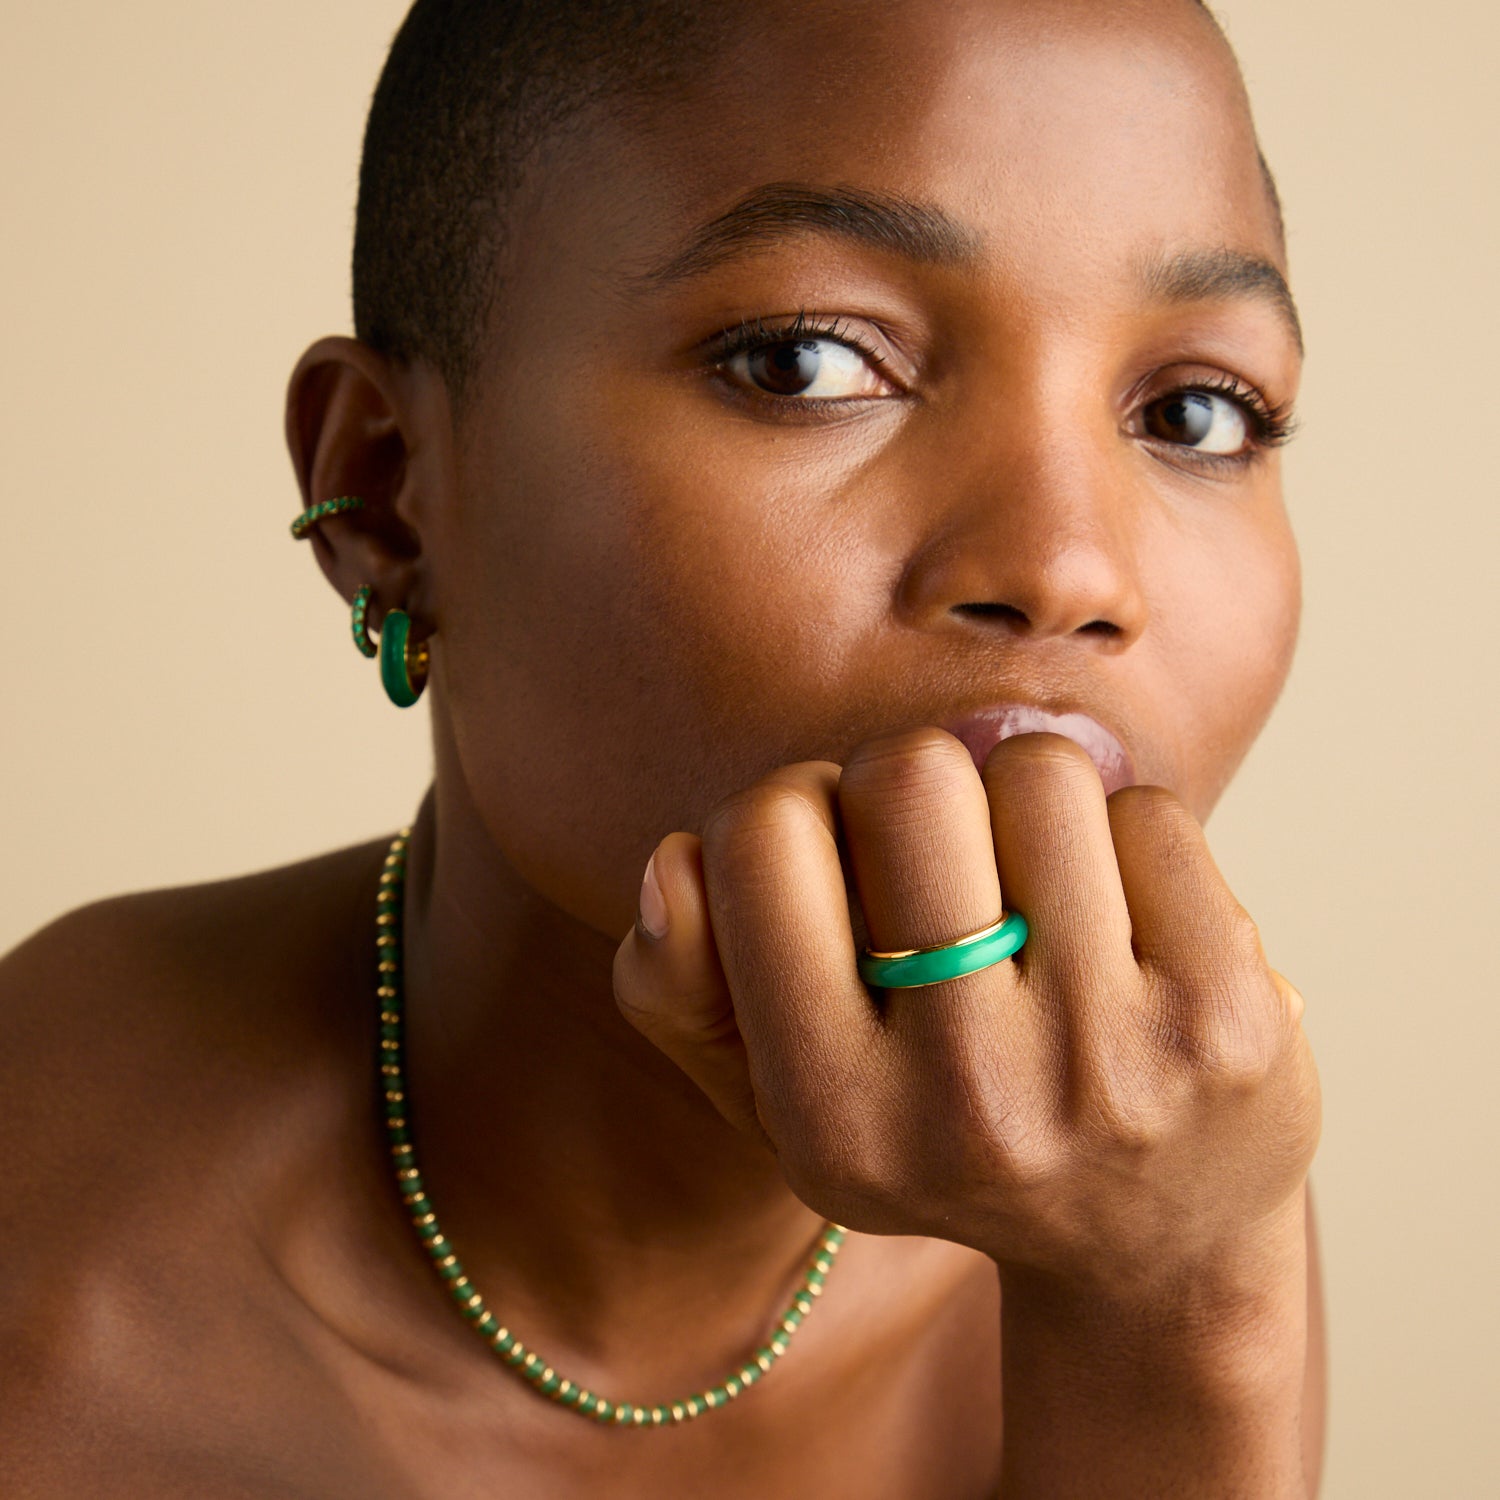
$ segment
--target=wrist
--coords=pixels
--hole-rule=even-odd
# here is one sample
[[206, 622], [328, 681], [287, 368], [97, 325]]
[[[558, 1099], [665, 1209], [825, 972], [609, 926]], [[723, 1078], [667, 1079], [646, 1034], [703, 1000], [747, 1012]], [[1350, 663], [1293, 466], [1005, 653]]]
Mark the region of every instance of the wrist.
[[1307, 1349], [1306, 1251], [1281, 1225], [1203, 1263], [1175, 1268], [1146, 1284], [1108, 1287], [1010, 1268], [1001, 1268], [1003, 1378], [1008, 1494], [1056, 1493], [1075, 1477], [1112, 1475], [1119, 1484], [1099, 1494], [1303, 1496], [1301, 1420]]
[[1307, 1271], [1304, 1199], [1300, 1193], [1281, 1212], [1203, 1260], [1163, 1266], [1116, 1280], [1089, 1274], [1068, 1277], [1016, 1267], [999, 1267], [1006, 1318], [1018, 1336], [1041, 1348], [1055, 1343], [1059, 1358], [1076, 1358], [1087, 1365], [1080, 1377], [1107, 1381], [1112, 1371], [1133, 1376], [1142, 1371], [1164, 1380], [1182, 1379], [1195, 1389], [1253, 1387], [1263, 1379], [1276, 1383], [1283, 1367], [1301, 1372], [1306, 1340]]

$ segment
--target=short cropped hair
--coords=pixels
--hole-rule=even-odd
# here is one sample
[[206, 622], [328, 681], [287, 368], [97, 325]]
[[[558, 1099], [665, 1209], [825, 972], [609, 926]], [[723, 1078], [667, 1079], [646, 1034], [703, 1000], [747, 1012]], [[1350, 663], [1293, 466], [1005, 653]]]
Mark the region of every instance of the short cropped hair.
[[[353, 293], [355, 334], [369, 346], [407, 363], [422, 358], [443, 374], [456, 406], [462, 409], [496, 297], [508, 241], [509, 209], [538, 144], [590, 102], [628, 97], [649, 101], [669, 94], [728, 42], [732, 13], [751, 21], [757, 6], [726, 0], [416, 0], [394, 39], [371, 104], [361, 160], [353, 258]], [[1276, 188], [1265, 171], [1275, 210]]]
[[459, 403], [472, 376], [506, 247], [508, 208], [522, 182], [526, 162], [544, 138], [591, 101], [623, 96], [650, 98], [670, 92], [721, 39], [730, 5], [695, 0], [416, 0], [393, 41], [369, 111], [361, 163], [353, 258], [355, 335], [374, 348], [407, 362], [421, 357], [439, 369]]

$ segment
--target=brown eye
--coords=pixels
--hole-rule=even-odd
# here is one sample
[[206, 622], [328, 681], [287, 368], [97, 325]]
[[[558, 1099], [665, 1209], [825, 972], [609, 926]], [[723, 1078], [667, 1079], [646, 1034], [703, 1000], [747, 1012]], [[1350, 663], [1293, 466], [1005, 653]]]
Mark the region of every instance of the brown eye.
[[887, 387], [859, 350], [838, 340], [827, 337], [769, 342], [733, 355], [723, 366], [740, 383], [773, 396], [842, 399], [880, 395]]
[[1143, 422], [1148, 435], [1168, 443], [1215, 455], [1238, 455], [1249, 445], [1249, 421], [1243, 408], [1227, 397], [1212, 392], [1188, 390], [1177, 392], [1149, 404], [1143, 410]]
[[809, 340], [769, 345], [747, 353], [748, 371], [755, 382], [770, 393], [782, 395], [798, 395], [806, 391], [816, 380], [821, 362], [818, 341]]

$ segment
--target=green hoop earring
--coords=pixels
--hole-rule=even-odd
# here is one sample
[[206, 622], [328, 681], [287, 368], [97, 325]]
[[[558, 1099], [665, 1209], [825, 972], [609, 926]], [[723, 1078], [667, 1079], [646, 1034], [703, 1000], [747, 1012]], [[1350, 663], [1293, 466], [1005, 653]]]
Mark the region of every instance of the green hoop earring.
[[357, 590], [352, 603], [351, 620], [351, 629], [354, 643], [361, 654], [367, 658], [374, 658], [378, 653], [378, 648], [369, 634], [367, 620], [368, 610], [373, 594], [372, 586], [365, 584]]
[[389, 698], [398, 707], [409, 707], [415, 704], [426, 684], [430, 659], [427, 641], [410, 643], [410, 618], [403, 610], [391, 609], [382, 623], [379, 640], [380, 672], [383, 686]]
[[299, 540], [304, 539], [318, 522], [336, 514], [363, 508], [365, 503], [361, 497], [350, 495], [326, 500], [306, 509], [293, 520], [290, 527], [292, 538]]

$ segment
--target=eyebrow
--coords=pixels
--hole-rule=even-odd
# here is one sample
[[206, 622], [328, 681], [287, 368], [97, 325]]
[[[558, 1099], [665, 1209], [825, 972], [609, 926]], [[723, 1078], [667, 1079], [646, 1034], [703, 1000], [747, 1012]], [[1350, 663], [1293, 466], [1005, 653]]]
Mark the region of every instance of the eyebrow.
[[[773, 247], [801, 233], [822, 233], [896, 255], [917, 264], [964, 268], [978, 265], [984, 236], [937, 206], [893, 194], [844, 186], [822, 187], [796, 182], [777, 182], [753, 189], [722, 213], [696, 229], [661, 261], [627, 277], [627, 285], [641, 292], [659, 292], [695, 278], [738, 256]], [[1271, 262], [1249, 253], [1226, 248], [1187, 251], [1144, 263], [1137, 274], [1149, 299], [1169, 304], [1249, 297], [1269, 302], [1280, 314], [1300, 353], [1304, 348], [1300, 320], [1286, 279]]]
[[1226, 248], [1186, 251], [1173, 256], [1151, 260], [1142, 266], [1140, 276], [1149, 298], [1167, 304], [1238, 298], [1258, 299], [1269, 303], [1280, 315], [1300, 354], [1304, 351], [1303, 332], [1295, 303], [1285, 277], [1271, 262], [1249, 253]]
[[745, 195], [726, 211], [691, 233], [665, 260], [629, 279], [643, 290], [658, 291], [698, 276], [737, 256], [771, 246], [798, 232], [822, 233], [850, 240], [918, 263], [949, 266], [971, 264], [979, 258], [980, 236], [939, 208], [896, 195], [846, 187], [821, 188], [790, 182], [768, 184]]

